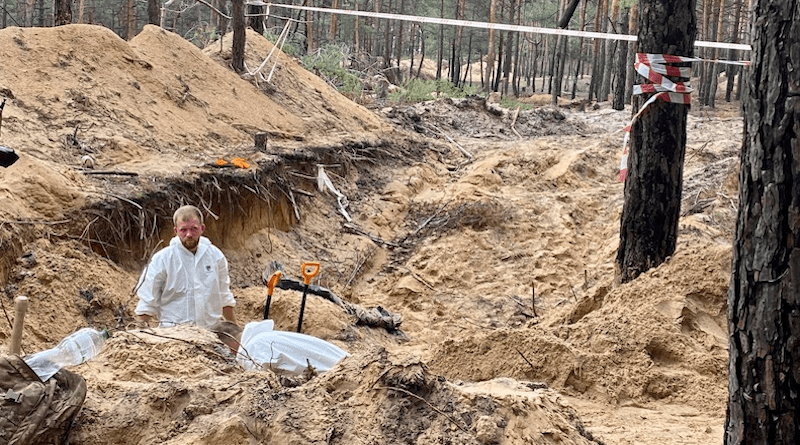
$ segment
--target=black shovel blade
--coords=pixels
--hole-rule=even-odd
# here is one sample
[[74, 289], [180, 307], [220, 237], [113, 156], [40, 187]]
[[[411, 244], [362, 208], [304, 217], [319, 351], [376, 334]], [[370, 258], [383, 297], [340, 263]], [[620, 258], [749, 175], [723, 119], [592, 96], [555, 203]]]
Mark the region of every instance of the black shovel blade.
[[13, 149], [4, 146], [0, 146], [0, 166], [6, 168], [10, 166], [16, 162], [20, 158]]

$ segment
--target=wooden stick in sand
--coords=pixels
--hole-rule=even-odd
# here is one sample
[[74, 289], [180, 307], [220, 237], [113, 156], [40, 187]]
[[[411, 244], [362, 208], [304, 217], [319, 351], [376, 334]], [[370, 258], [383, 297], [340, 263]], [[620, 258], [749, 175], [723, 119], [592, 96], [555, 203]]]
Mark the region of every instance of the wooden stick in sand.
[[18, 296], [15, 300], [15, 315], [9, 351], [14, 355], [19, 355], [21, 351], [21, 344], [25, 313], [26, 313], [28, 305], [28, 299], [24, 296]]

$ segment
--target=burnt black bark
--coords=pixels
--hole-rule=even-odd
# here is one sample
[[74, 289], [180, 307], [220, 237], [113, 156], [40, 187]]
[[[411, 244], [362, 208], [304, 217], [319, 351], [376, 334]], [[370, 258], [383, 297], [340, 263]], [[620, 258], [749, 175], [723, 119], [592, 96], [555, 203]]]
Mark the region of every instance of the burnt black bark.
[[246, 39], [245, 28], [244, 5], [244, 0], [232, 0], [232, 21], [233, 31], [232, 54], [232, 68], [238, 73], [244, 73], [244, 55]]
[[729, 363], [729, 393], [725, 440], [726, 445], [753, 444], [800, 444], [800, 142], [800, 38], [800, 0], [758, 0], [755, 5], [751, 65], [746, 71], [745, 88], [742, 99], [745, 116], [744, 140], [741, 155], [739, 206], [733, 255], [731, 284], [728, 295]]
[[147, 5], [148, 23], [154, 25], [159, 26], [160, 22], [160, 1], [156, 0], [148, 0]]
[[[616, 110], [623, 110], [625, 103], [625, 94], [627, 71], [626, 63], [628, 59], [628, 42], [623, 41], [619, 41], [617, 47], [617, 77], [613, 97], [612, 108]], [[619, 23], [619, 30], [620, 34], [628, 34], [629, 9], [627, 7], [620, 16]]]
[[66, 25], [72, 22], [71, 0], [55, 0], [54, 5], [55, 14], [54, 21], [55, 26]]
[[[631, 145], [628, 161], [628, 173], [624, 188], [625, 200], [621, 219], [620, 242], [616, 260], [622, 282], [633, 280], [643, 272], [664, 262], [675, 250], [680, 210], [683, 167], [685, 153], [688, 106], [656, 100], [642, 114], [633, 124], [631, 132]], [[696, 29], [695, 0], [644, 0], [639, 3], [638, 46], [640, 52], [684, 56], [692, 56]], [[638, 110], [650, 94], [635, 97], [633, 108]], [[636, 82], [642, 82], [643, 78], [639, 75]]]

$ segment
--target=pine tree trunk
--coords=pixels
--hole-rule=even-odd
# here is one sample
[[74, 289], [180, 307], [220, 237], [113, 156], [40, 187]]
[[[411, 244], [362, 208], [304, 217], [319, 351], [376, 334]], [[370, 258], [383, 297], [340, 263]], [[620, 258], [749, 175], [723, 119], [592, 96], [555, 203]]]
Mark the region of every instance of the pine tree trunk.
[[[328, 38], [330, 43], [336, 42], [336, 37], [338, 29], [338, 16], [334, 12], [330, 14], [329, 34]], [[339, 0], [331, 0], [331, 9], [339, 9]]]
[[135, 6], [135, 0], [127, 0], [126, 7], [126, 39], [129, 40], [133, 38], [136, 34], [137, 24]]
[[[632, 89], [634, 80], [636, 76], [634, 65], [635, 56], [638, 50], [638, 43], [634, 41], [635, 42], [628, 42], [629, 52], [628, 50], [627, 66], [627, 71], [624, 102], [629, 105], [632, 101]], [[629, 34], [637, 34], [638, 6], [639, 5], [635, 4], [631, 7], [628, 25], [629, 29]]]
[[[584, 51], [584, 39], [580, 38], [579, 42], [578, 57], [578, 61], [574, 79], [573, 82], [571, 94], [571, 98], [573, 101], [576, 97], [577, 91], [577, 86], [579, 75], [583, 65]], [[586, 24], [586, 20], [587, 0], [583, 0], [581, 8], [581, 21], [580, 30], [585, 32]]]
[[[683, 166], [685, 153], [688, 106], [656, 100], [633, 124], [631, 132], [631, 147], [628, 159], [628, 173], [624, 188], [625, 200], [621, 218], [620, 241], [616, 262], [623, 283], [634, 279], [643, 272], [662, 263], [673, 254], [676, 246], [681, 199]], [[696, 31], [695, 0], [641, 0], [639, 4], [638, 38], [640, 51], [644, 53], [692, 56]], [[650, 95], [634, 99], [634, 109], [638, 109]]]
[[800, 238], [800, 145], [800, 69], [800, 0], [759, 0], [755, 8], [751, 65], [747, 71], [746, 91], [742, 100], [745, 114], [744, 142], [741, 157], [739, 207], [733, 253], [731, 282], [728, 297], [729, 363], [729, 393], [725, 440], [725, 445], [766, 444], [800, 444], [800, 248], [797, 243]]
[[71, 4], [71, 0], [54, 0], [54, 8], [55, 12], [54, 25], [57, 26], [63, 25], [70, 24], [72, 20]]
[[[160, 0], [148, 0], [147, 2], [148, 24], [158, 25], [160, 18]], [[79, 17], [79, 23], [83, 23], [83, 8], [84, 0], [80, 0]]]
[[[488, 51], [486, 59], [485, 76], [485, 90], [487, 93], [491, 91], [491, 75], [494, 66], [495, 52], [495, 29], [489, 29]], [[496, 23], [496, 0], [490, 0], [490, 23]]]
[[232, 54], [232, 68], [238, 73], [244, 73], [244, 56], [246, 37], [245, 38], [244, 4], [244, 0], [232, 0], [232, 21], [233, 31]]
[[[617, 40], [607, 40], [605, 44], [606, 46], [606, 51], [604, 57], [605, 62], [604, 75], [601, 84], [601, 96], [603, 101], [607, 100], [611, 90], [611, 82], [616, 60], [614, 57], [616, 46], [621, 42]], [[616, 23], [618, 12], [618, 0], [612, 0], [611, 8], [610, 9], [611, 13], [610, 18], [607, 22]], [[614, 31], [607, 23], [607, 31]]]
[[[457, 86], [460, 84], [461, 75], [462, 53], [463, 27], [459, 26], [456, 30], [455, 50], [453, 66], [453, 79], [450, 80]], [[463, 20], [465, 12], [465, 0], [459, 0], [456, 12], [456, 20]]]
[[[512, 56], [513, 52], [514, 33], [508, 32], [506, 38], [507, 38], [505, 52], [505, 58], [503, 66], [503, 94], [504, 96], [508, 94], [508, 84], [510, 80], [511, 71], [511, 67], [513, 60]], [[515, 0], [510, 0], [508, 22], [513, 24], [516, 10]]]
[[[712, 62], [711, 69], [711, 73], [709, 87], [709, 94], [708, 105], [715, 108], [715, 101], [718, 84], [718, 75], [720, 71], [720, 65], [715, 62]], [[718, 18], [718, 22], [716, 26], [716, 41], [721, 41], [723, 37], [724, 27], [724, 12], [726, 0], [720, 0], [720, 9]], [[718, 60], [720, 56], [720, 49], [715, 47], [713, 55], [713, 60]]]
[[[440, 25], [439, 41], [437, 59], [437, 65], [436, 80], [441, 79], [442, 67], [442, 61], [444, 53], [444, 25]], [[444, 18], [444, 0], [441, 0], [440, 9], [440, 18]]]
[[[740, 25], [743, 0], [735, 0], [733, 7], [734, 7], [734, 18], [731, 24], [730, 38], [729, 41], [733, 43], [739, 43], [739, 29]], [[725, 101], [730, 103], [735, 80], [733, 79], [740, 71], [738, 66], [734, 65], [728, 65], [726, 69], [726, 79], [727, 77]], [[728, 59], [733, 61], [738, 59], [738, 51], [734, 50], [729, 50], [728, 55]]]
[[[593, 97], [595, 97], [599, 89], [599, 85], [601, 76], [599, 72], [599, 63], [600, 57], [599, 57], [601, 46], [600, 39], [594, 39], [592, 55], [592, 71], [588, 95], [587, 99], [591, 101]], [[602, 9], [603, 0], [598, 0], [598, 5], [595, 14], [593, 32], [600, 32], [601, 21], [603, 16]]]
[[[618, 41], [617, 46], [617, 75], [612, 106], [616, 110], [623, 110], [625, 103], [625, 92], [627, 72], [626, 63], [628, 59], [628, 46], [626, 41]], [[624, 14], [620, 16], [619, 23], [619, 34], [628, 34], [629, 11], [626, 7]]]

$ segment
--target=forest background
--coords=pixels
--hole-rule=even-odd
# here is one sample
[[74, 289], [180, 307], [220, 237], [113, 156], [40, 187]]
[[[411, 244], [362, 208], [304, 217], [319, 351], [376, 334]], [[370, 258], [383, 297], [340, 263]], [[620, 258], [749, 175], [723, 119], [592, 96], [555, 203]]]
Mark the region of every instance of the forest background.
[[[409, 101], [428, 99], [433, 91], [456, 97], [481, 92], [500, 92], [505, 101], [539, 92], [551, 94], [555, 105], [558, 97], [602, 102], [613, 98], [613, 108], [619, 110], [631, 102], [635, 42], [489, 30], [281, 8], [255, 0], [249, 0], [245, 12], [248, 25], [276, 43], [286, 27], [284, 52], [301, 60], [305, 67], [324, 77], [341, 92], [358, 102], [363, 102], [364, 91], [374, 89], [376, 77], [406, 88], [394, 98]], [[202, 48], [230, 30], [235, 4], [227, 0], [69, 0], [2, 0], [1, 26], [51, 26], [55, 24], [84, 23], [103, 25], [129, 41], [146, 24], [153, 23], [178, 34]], [[635, 35], [637, 4], [634, 0], [449, 0], [307, 0], [291, 2], [279, 0], [272, 5], [296, 3], [305, 6], [555, 28]], [[698, 40], [749, 44], [752, 1], [736, 0], [697, 0]], [[735, 60], [748, 55], [736, 50], [701, 47], [695, 55], [709, 61], [695, 64], [694, 74], [700, 78], [698, 100], [701, 105], [714, 107], [717, 85], [713, 80], [724, 70], [727, 78], [725, 100], [738, 99], [739, 66], [716, 64], [713, 60]], [[589, 92], [579, 92], [578, 80], [590, 75]]]

